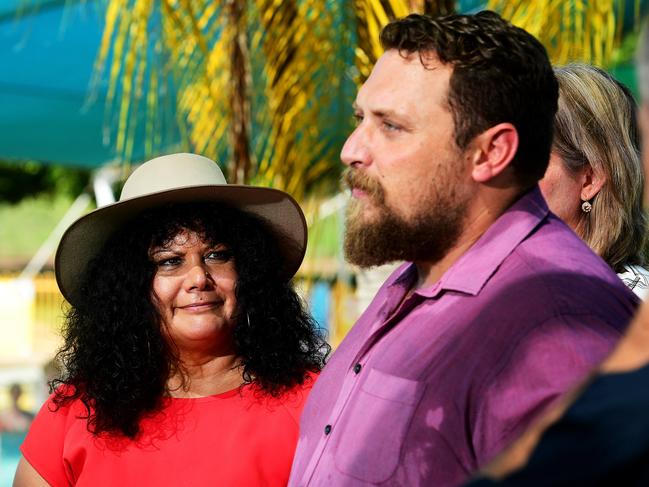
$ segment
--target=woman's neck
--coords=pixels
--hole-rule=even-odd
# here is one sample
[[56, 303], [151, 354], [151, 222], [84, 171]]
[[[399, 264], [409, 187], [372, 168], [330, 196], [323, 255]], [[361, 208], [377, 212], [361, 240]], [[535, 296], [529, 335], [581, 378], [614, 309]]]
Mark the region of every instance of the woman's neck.
[[195, 357], [181, 354], [180, 367], [167, 382], [167, 388], [171, 397], [181, 397], [188, 398], [209, 396], [229, 391], [243, 385], [242, 369], [240, 365], [240, 359], [235, 355], [221, 355], [209, 357]]

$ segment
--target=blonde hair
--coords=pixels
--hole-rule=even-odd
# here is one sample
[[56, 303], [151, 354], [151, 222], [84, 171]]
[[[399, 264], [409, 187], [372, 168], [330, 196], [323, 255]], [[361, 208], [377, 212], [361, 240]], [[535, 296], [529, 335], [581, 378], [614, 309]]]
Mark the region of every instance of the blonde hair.
[[572, 64], [554, 69], [559, 83], [559, 106], [555, 119], [555, 130], [553, 149], [561, 158], [567, 169], [576, 172], [589, 163], [594, 172], [606, 178], [604, 184], [598, 194], [591, 200], [592, 208], [590, 213], [581, 213], [575, 232], [617, 272], [621, 272], [626, 264], [644, 264], [644, 248], [646, 240], [647, 219], [642, 206], [644, 178], [639, 145], [639, 132], [636, 119], [636, 104], [629, 90], [604, 71], [594, 66]]

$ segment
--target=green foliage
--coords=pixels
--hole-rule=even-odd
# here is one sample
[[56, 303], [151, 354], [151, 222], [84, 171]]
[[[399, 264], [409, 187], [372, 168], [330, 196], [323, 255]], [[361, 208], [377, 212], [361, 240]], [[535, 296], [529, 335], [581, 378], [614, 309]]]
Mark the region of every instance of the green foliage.
[[635, 57], [636, 48], [640, 34], [639, 29], [628, 33], [623, 39], [619, 47], [616, 48], [613, 52], [611, 65], [613, 66], [621, 64], [633, 64]]
[[3, 269], [20, 270], [33, 255], [55, 227], [72, 203], [73, 198], [66, 195], [53, 195], [42, 193], [37, 197], [26, 197], [16, 204], [0, 203], [0, 265]]
[[309, 240], [306, 255], [306, 259], [331, 258], [335, 258], [339, 256], [342, 243], [339, 240], [339, 236], [342, 232], [342, 227], [341, 216], [339, 212], [335, 212], [325, 218], [316, 220], [309, 228]]
[[12, 163], [0, 161], [0, 202], [15, 204], [26, 198], [44, 194], [52, 195], [59, 194], [75, 198], [88, 184], [91, 173], [87, 170], [56, 166], [44, 166], [34, 162]]

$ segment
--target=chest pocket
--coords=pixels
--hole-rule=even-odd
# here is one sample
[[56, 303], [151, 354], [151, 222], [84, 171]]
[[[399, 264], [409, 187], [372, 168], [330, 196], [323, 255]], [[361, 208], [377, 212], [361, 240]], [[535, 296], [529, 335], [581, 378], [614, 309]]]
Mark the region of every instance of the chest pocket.
[[374, 369], [369, 369], [367, 377], [360, 390], [351, 398], [338, 426], [335, 459], [336, 467], [340, 472], [365, 482], [378, 483], [388, 480], [394, 473], [399, 463], [403, 443], [415, 410], [424, 390], [424, 383], [396, 376]]

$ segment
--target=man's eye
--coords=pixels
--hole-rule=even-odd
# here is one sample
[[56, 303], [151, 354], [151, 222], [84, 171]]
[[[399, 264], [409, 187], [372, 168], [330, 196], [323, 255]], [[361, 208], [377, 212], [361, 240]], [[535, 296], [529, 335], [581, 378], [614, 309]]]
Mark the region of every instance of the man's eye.
[[383, 124], [385, 130], [390, 131], [397, 131], [401, 130], [401, 127], [400, 126], [388, 121], [384, 121]]
[[356, 125], [359, 125], [363, 120], [363, 115], [360, 113], [354, 113], [353, 115], [355, 122]]

